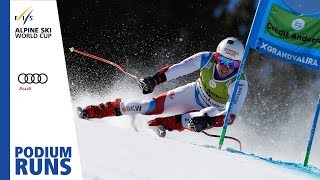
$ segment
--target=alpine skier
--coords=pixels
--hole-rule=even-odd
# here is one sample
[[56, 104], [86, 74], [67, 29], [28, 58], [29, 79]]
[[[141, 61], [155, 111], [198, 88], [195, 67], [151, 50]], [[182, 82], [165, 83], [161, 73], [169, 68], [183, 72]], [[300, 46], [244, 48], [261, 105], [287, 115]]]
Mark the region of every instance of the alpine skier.
[[[176, 130], [181, 131], [188, 129], [197, 132], [214, 127], [219, 127], [223, 126], [224, 118], [230, 103], [230, 101], [239, 67], [244, 53], [244, 47], [241, 41], [233, 37], [228, 37], [220, 42], [215, 52], [206, 51], [195, 54], [176, 64], [163, 68], [154, 75], [142, 78], [138, 81], [144, 95], [145, 94], [152, 93], [155, 87], [159, 84], [193, 72], [200, 69], [200, 78], [193, 82], [161, 94], [151, 99], [145, 100], [137, 100], [123, 101], [119, 98], [112, 102], [102, 103], [98, 105], [90, 105], [84, 108], [78, 108], [79, 117], [84, 119], [101, 118], [113, 116], [130, 115], [139, 113], [145, 115], [173, 114], [172, 116], [156, 118], [152, 120], [148, 121], [149, 126], [159, 126], [169, 131]], [[245, 74], [242, 72], [238, 90], [231, 113], [229, 124], [232, 124], [242, 107], [248, 90], [248, 84]]]

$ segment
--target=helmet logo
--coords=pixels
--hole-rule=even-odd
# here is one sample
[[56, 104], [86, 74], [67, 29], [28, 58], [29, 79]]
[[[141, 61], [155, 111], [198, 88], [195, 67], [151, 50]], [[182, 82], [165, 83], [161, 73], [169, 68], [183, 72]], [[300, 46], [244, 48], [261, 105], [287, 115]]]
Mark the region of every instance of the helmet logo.
[[228, 48], [224, 48], [226, 54], [227, 54], [231, 56], [236, 57], [239, 53]]

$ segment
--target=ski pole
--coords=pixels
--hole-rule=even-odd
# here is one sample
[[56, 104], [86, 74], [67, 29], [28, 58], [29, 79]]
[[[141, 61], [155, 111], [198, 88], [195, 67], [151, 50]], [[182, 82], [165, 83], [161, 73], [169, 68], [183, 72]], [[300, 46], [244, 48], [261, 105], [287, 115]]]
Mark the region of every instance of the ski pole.
[[[223, 138], [230, 139], [237, 141], [239, 144], [239, 148], [241, 152], [242, 150], [242, 148], [241, 141], [236, 138], [230, 136], [226, 136]], [[222, 136], [218, 135], [210, 134], [204, 131], [200, 131], [203, 133], [208, 136], [213, 137], [215, 137], [220, 138]]]
[[127, 72], [123, 66], [122, 68], [122, 66], [110, 61], [100, 57], [90, 54], [86, 52], [83, 52], [78, 50], [73, 47], [69, 48], [70, 52], [74, 52], [80, 54], [84, 56], [89, 57], [93, 59], [101, 61], [111, 65], [117, 68], [124, 73], [129, 76], [136, 79], [137, 80], [141, 79], [140, 78], [140, 77], [134, 75]]

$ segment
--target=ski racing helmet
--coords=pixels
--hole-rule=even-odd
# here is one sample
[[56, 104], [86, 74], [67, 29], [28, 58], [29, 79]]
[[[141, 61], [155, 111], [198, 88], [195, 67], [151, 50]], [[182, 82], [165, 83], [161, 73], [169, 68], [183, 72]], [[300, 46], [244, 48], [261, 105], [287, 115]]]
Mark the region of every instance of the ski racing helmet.
[[242, 42], [238, 39], [234, 37], [228, 37], [220, 42], [216, 50], [216, 52], [225, 57], [232, 60], [242, 61], [242, 58], [244, 54], [244, 46]]

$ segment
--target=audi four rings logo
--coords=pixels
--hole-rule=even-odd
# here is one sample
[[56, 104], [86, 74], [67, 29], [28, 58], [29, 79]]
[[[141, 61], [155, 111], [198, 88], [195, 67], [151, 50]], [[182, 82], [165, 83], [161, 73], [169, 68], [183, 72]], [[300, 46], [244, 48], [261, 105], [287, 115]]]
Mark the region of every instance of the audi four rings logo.
[[44, 73], [21, 73], [18, 77], [18, 81], [22, 84], [45, 84], [48, 80], [48, 76]]

